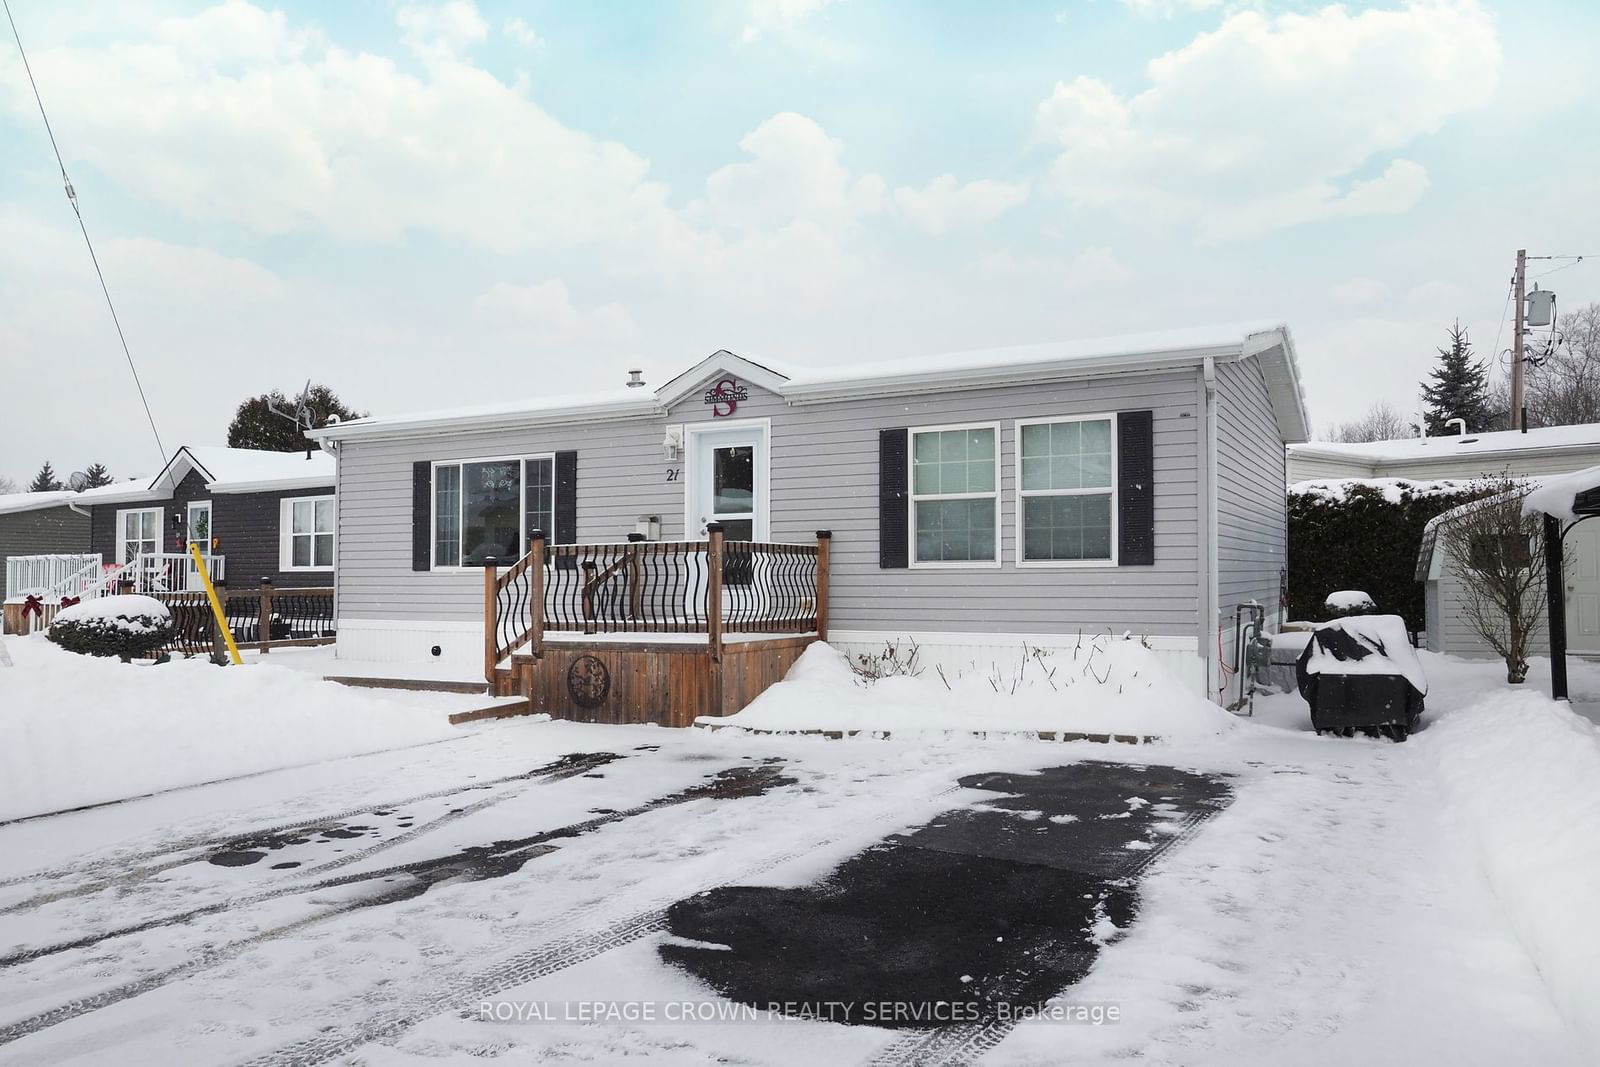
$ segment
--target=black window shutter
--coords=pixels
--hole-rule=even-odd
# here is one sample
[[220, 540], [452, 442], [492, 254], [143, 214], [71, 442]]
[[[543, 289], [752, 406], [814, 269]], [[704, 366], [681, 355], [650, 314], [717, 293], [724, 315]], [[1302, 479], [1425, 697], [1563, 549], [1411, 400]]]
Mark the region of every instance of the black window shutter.
[[908, 497], [909, 431], [905, 428], [879, 430], [879, 567], [885, 569], [908, 568], [909, 551], [908, 538]]
[[413, 463], [413, 552], [412, 571], [427, 571], [431, 569], [431, 508], [432, 504], [431, 461], [418, 461]]
[[551, 533], [553, 544], [577, 544], [577, 452], [573, 450], [555, 452], [554, 460], [554, 529]]
[[1153, 411], [1123, 411], [1117, 415], [1118, 452], [1117, 493], [1118, 500], [1119, 565], [1153, 565], [1155, 561], [1153, 491]]

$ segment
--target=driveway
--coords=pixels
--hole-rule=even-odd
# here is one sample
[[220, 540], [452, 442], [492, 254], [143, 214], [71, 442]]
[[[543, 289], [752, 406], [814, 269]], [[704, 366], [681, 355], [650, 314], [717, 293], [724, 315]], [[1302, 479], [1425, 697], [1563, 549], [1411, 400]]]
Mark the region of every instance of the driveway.
[[[0, 1057], [39, 1062], [322, 1062], [352, 1055], [372, 1061], [653, 1057], [670, 1062], [1053, 1062], [1061, 1058], [1229, 1063], [1401, 1051], [1460, 1062], [1577, 1062], [1535, 975], [1470, 872], [1451, 868], [1413, 762], [1402, 748], [1285, 736], [1184, 750], [1028, 743], [827, 741], [552, 723], [500, 723], [444, 743], [291, 770], [0, 828]], [[1488, 990], [1517, 1005], [1512, 1022], [1467, 1009]], [[1416, 1023], [1435, 1036], [1419, 1048]]]

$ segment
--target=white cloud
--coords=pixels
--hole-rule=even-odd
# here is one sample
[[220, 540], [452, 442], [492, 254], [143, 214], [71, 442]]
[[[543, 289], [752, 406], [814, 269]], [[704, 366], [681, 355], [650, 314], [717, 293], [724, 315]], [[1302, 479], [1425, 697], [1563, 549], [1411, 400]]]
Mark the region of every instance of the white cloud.
[[1398, 214], [1417, 203], [1428, 185], [1425, 170], [1412, 160], [1388, 158], [1457, 115], [1486, 104], [1494, 92], [1501, 56], [1492, 22], [1474, 0], [1440, 0], [1354, 14], [1339, 6], [1270, 18], [1250, 11], [1230, 15], [1219, 28], [1148, 64], [1149, 88], [1128, 97], [1090, 76], [1059, 84], [1037, 110], [1038, 130], [1062, 149], [1052, 169], [1055, 188], [1079, 205], [1157, 222], [1200, 221], [1202, 235], [1212, 238], [1239, 238], [1319, 219]]
[[533, 27], [520, 17], [510, 17], [503, 23], [503, 31], [507, 37], [526, 47], [533, 48], [543, 47], [544, 42], [541, 36], [535, 31]]
[[516, 285], [505, 282], [496, 283], [474, 300], [474, 309], [492, 326], [515, 333], [529, 345], [556, 343], [608, 343], [633, 341], [639, 337], [639, 330], [631, 314], [622, 305], [612, 302], [581, 310], [575, 305], [565, 282], [559, 278], [526, 285]]
[[693, 215], [713, 226], [738, 230], [778, 229], [796, 222], [807, 222], [829, 229], [848, 225], [881, 210], [885, 199], [884, 181], [876, 175], [852, 176], [842, 163], [843, 144], [826, 133], [813, 119], [788, 111], [767, 118], [738, 143], [751, 159], [717, 169], [706, 179], [704, 200], [693, 206]]
[[[69, 169], [85, 163], [114, 176], [124, 190], [192, 219], [237, 225], [256, 233], [320, 232], [351, 241], [391, 241], [410, 231], [426, 231], [498, 250], [565, 247], [597, 240], [625, 240], [667, 224], [666, 188], [647, 179], [648, 162], [625, 147], [568, 127], [525, 96], [461, 56], [456, 47], [480, 39], [488, 31], [471, 4], [400, 8], [395, 17], [423, 62], [413, 74], [387, 57], [337, 48], [315, 32], [291, 30], [281, 15], [231, 0], [191, 18], [167, 20], [153, 41], [40, 48], [33, 55], [36, 70], [51, 88], [52, 118], [75, 135], [62, 141]], [[20, 63], [0, 50], [0, 104], [24, 122], [36, 119]]]
[[1025, 201], [1028, 195], [1027, 184], [1010, 184], [984, 179], [958, 185], [954, 175], [946, 174], [935, 179], [923, 188], [901, 187], [894, 190], [894, 202], [901, 215], [914, 226], [931, 234], [940, 235], [953, 228], [988, 222]]
[[840, 0], [749, 0], [746, 23], [740, 38], [746, 43], [756, 41], [763, 33], [775, 30], [784, 31], [789, 30]]
[[1119, 0], [1130, 11], [1140, 15], [1170, 18], [1182, 13], [1191, 13], [1213, 9], [1222, 5], [1223, 0]]

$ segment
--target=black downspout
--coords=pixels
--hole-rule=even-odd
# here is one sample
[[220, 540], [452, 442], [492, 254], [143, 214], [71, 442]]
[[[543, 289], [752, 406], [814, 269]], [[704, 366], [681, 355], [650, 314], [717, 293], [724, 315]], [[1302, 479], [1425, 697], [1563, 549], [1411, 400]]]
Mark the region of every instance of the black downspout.
[[1565, 626], [1564, 580], [1563, 573], [1563, 535], [1560, 519], [1547, 514], [1544, 518], [1544, 530], [1547, 577], [1548, 627], [1552, 677], [1551, 689], [1553, 700], [1568, 700], [1568, 685], [1566, 663], [1567, 638]]

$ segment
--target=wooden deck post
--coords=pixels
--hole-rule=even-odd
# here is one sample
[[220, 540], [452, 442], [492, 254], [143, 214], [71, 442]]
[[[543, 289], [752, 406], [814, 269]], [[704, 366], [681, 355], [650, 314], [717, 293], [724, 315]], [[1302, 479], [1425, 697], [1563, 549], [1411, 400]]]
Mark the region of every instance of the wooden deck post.
[[262, 654], [268, 653], [271, 636], [271, 624], [273, 615], [272, 606], [274, 591], [272, 580], [264, 576], [260, 582], [258, 610], [258, 651]]
[[724, 529], [721, 523], [711, 522], [706, 527], [709, 540], [707, 559], [707, 620], [708, 642], [712, 659], [716, 662], [721, 660], [723, 620], [722, 610], [723, 606]]
[[629, 533], [627, 537], [629, 544], [626, 550], [626, 561], [625, 565], [629, 597], [629, 618], [635, 620], [642, 619], [642, 584], [643, 574], [641, 550], [638, 546], [646, 540], [645, 535], [638, 533]]
[[530, 595], [529, 652], [535, 657], [541, 656], [545, 617], [545, 581], [546, 537], [543, 531], [535, 530], [532, 536], [530, 547]]
[[832, 533], [828, 530], [820, 530], [816, 532], [817, 544], [816, 566], [817, 570], [815, 611], [816, 615], [816, 630], [819, 640], [826, 641], [828, 633], [829, 591], [829, 573], [831, 541]]
[[581, 562], [583, 577], [583, 583], [581, 589], [581, 605], [584, 621], [584, 634], [595, 634], [593, 592], [597, 563], [593, 560], [586, 559]]
[[497, 650], [497, 630], [496, 619], [498, 590], [497, 585], [497, 567], [491, 562], [484, 566], [484, 663], [486, 680], [493, 688], [498, 663]]

